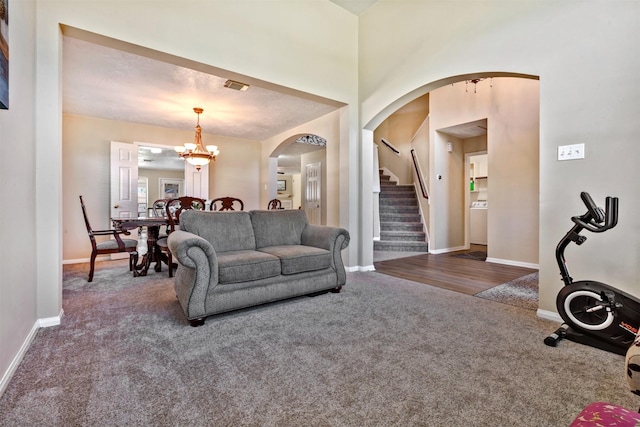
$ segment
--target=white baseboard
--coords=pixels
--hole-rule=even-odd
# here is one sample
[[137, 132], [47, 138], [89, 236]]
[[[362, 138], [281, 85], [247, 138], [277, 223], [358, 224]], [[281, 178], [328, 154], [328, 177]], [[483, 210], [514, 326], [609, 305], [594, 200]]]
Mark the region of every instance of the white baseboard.
[[62, 309], [59, 316], [41, 319], [36, 320], [16, 355], [10, 364], [7, 370], [3, 375], [0, 381], [0, 396], [2, 396], [15, 372], [24, 357], [37, 333], [40, 328], [59, 325], [63, 314]]
[[0, 396], [4, 393], [10, 381], [18, 367], [31, 344], [39, 328], [39, 320], [36, 320], [25, 340], [13, 360], [10, 364], [7, 370], [2, 377], [0, 381]]
[[361, 266], [345, 267], [345, 270], [348, 272], [360, 272], [375, 271], [375, 267], [372, 265], [368, 266]]
[[430, 248], [429, 253], [434, 254], [440, 254], [458, 251], [465, 250], [465, 248], [464, 246], [461, 246], [457, 247], [441, 249], [435, 249], [437, 250], [431, 249]]
[[[96, 262], [103, 261], [107, 261], [119, 259], [127, 259], [130, 255], [127, 253], [116, 253], [108, 255], [101, 255], [96, 258]], [[91, 258], [82, 258], [80, 259], [73, 259], [63, 260], [62, 263], [63, 265], [70, 264], [89, 263]], [[143, 254], [139, 251], [139, 255]]]
[[539, 269], [539, 265], [538, 264], [516, 261], [503, 259], [491, 258], [487, 257], [486, 262], [490, 262], [495, 263], [507, 265], [516, 266], [534, 269]]
[[60, 325], [61, 324], [61, 320], [64, 314], [64, 312], [61, 308], [60, 314], [58, 316], [40, 319], [38, 321], [38, 325], [42, 328]]
[[538, 318], [539, 317], [543, 319], [554, 321], [560, 323], [564, 323], [564, 321], [558, 313], [545, 310], [538, 309], [536, 313]]
[[63, 260], [62, 263], [63, 265], [70, 264], [86, 263], [90, 262], [90, 259], [88, 258], [85, 258], [81, 259], [77, 259]]

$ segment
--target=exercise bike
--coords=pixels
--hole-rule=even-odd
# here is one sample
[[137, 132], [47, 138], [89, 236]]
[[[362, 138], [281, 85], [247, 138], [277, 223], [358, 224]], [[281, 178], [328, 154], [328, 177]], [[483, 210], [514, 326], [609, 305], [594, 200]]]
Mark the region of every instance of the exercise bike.
[[618, 197], [606, 197], [606, 209], [598, 208], [588, 193], [582, 192], [580, 196], [588, 210], [585, 214], [571, 218], [575, 224], [557, 245], [555, 254], [564, 286], [557, 295], [556, 304], [558, 312], [565, 322], [553, 333], [545, 338], [544, 343], [550, 346], [556, 346], [560, 340], [565, 339], [619, 354], [624, 355], [636, 336], [640, 322], [640, 300], [624, 292], [604, 283], [588, 280], [574, 281], [569, 273], [563, 252], [571, 242], [579, 246], [587, 240], [586, 236], [580, 234], [584, 229], [597, 234], [616, 227], [618, 219]]

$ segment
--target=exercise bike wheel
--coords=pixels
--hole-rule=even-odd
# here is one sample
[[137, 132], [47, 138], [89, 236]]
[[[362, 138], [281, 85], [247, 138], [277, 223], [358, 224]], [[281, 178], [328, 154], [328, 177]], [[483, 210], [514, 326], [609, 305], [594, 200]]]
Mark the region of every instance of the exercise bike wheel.
[[603, 302], [600, 294], [591, 290], [579, 289], [568, 292], [559, 299], [558, 304], [558, 309], [561, 310], [561, 314], [565, 321], [585, 330], [596, 331], [605, 329], [613, 323], [614, 317], [612, 313], [604, 308], [599, 308], [599, 303]]

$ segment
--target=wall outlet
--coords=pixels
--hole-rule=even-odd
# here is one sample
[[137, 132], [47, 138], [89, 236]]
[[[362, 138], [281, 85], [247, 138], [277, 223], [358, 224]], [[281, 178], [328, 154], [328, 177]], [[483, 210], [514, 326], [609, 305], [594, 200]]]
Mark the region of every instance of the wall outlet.
[[558, 146], [558, 160], [560, 161], [580, 159], [584, 159], [585, 155], [585, 143], [575, 144], [570, 145]]

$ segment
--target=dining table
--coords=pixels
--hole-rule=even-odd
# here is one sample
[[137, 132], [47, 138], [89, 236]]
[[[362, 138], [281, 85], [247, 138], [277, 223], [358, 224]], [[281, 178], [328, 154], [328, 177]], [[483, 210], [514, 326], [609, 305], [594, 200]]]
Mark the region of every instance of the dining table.
[[114, 228], [126, 231], [142, 227], [147, 227], [147, 251], [143, 256], [139, 264], [134, 267], [134, 277], [141, 276], [146, 276], [152, 263], [155, 262], [155, 271], [160, 272], [162, 268], [162, 262], [169, 262], [159, 249], [156, 244], [159, 236], [160, 228], [169, 224], [169, 219], [164, 217], [127, 217], [123, 218], [111, 218]]

